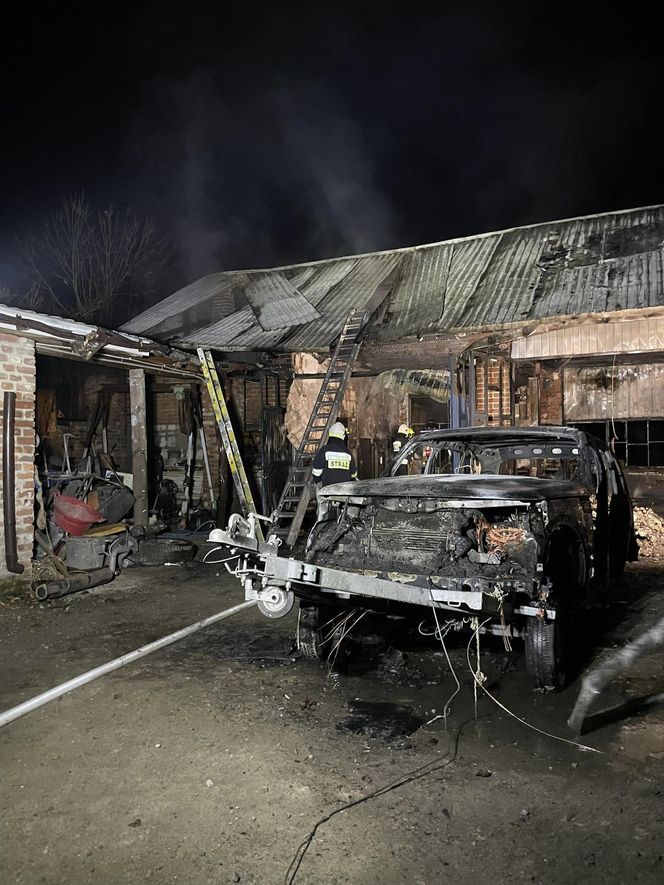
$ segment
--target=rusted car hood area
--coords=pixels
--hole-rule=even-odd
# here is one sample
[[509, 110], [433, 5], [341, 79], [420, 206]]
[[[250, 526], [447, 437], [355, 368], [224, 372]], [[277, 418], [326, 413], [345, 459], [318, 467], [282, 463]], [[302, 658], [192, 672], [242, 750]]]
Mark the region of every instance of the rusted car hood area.
[[557, 498], [585, 497], [590, 493], [586, 488], [570, 481], [484, 474], [474, 475], [457, 474], [445, 475], [398, 476], [336, 484], [325, 487], [321, 492], [326, 498], [369, 497], [399, 497], [410, 498], [417, 497], [452, 500], [498, 500], [532, 502]]

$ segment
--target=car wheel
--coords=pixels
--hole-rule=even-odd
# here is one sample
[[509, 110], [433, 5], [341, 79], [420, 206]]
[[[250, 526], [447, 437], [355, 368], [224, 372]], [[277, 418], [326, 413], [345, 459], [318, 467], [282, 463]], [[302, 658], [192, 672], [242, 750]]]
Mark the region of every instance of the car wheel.
[[334, 644], [334, 635], [337, 630], [333, 620], [340, 610], [334, 606], [322, 605], [316, 605], [300, 603], [297, 627], [296, 643], [298, 649], [305, 659], [322, 660], [327, 658]]
[[608, 562], [609, 578], [619, 578], [624, 572], [629, 551], [630, 529], [629, 514], [622, 503], [616, 506], [610, 517], [610, 528], [609, 535], [610, 539], [608, 555]]
[[148, 539], [139, 541], [138, 551], [131, 556], [132, 562], [137, 565], [150, 566], [159, 566], [168, 563], [181, 563], [191, 561], [196, 553], [196, 546], [189, 541], [176, 539]]
[[525, 643], [526, 669], [535, 688], [548, 691], [560, 690], [564, 685], [566, 679], [567, 655], [564, 626], [562, 620], [544, 621], [531, 616], [526, 624]]

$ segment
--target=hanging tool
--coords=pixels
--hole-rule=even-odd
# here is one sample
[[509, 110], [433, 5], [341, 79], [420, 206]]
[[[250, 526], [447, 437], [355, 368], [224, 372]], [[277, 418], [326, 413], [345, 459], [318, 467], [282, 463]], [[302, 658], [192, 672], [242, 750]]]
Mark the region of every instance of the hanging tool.
[[[197, 352], [202, 368], [215, 417], [242, 508], [247, 516], [252, 513], [258, 513], [243, 463], [215, 364], [211, 352], [198, 347]], [[260, 541], [265, 542], [260, 522], [256, 521], [256, 534]]]
[[103, 449], [107, 452], [107, 434], [106, 429], [109, 421], [112, 392], [102, 390], [98, 392], [94, 412], [91, 416], [81, 461], [88, 460], [87, 472], [92, 472], [92, 459], [95, 455], [93, 443], [98, 428], [101, 423], [102, 429]]
[[210, 466], [207, 444], [205, 437], [203, 416], [198, 386], [191, 391], [191, 399], [195, 420], [198, 427], [199, 439], [204, 462], [207, 482], [209, 491], [210, 507], [212, 511], [216, 511], [216, 504], [215, 491], [213, 485]]
[[66, 474], [71, 475], [72, 472], [70, 460], [69, 445], [69, 441], [72, 435], [71, 433], [63, 433], [63, 460], [64, 462], [62, 466], [65, 470]]
[[179, 429], [182, 434], [187, 436], [187, 447], [185, 465], [185, 474], [183, 484], [184, 497], [181, 504], [180, 513], [181, 517], [186, 518], [193, 505], [195, 462], [195, 429], [196, 425], [190, 389], [185, 387], [174, 387], [173, 391], [177, 400]]

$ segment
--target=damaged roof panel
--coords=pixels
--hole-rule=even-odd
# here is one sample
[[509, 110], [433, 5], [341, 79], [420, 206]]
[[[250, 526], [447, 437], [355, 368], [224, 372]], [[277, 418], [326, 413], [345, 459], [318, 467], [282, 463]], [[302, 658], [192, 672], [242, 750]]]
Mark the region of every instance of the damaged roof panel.
[[[287, 329], [280, 329], [265, 331], [255, 323], [254, 325], [243, 331], [233, 339], [231, 349], [240, 351], [255, 350], [270, 350], [275, 348], [290, 331]], [[221, 344], [208, 345], [217, 349], [225, 349]]]
[[[664, 306], [664, 205], [546, 223], [434, 244], [259, 271], [216, 273], [191, 285], [124, 326], [127, 331], [150, 331], [151, 336], [193, 342], [194, 337], [214, 331], [215, 347], [226, 350], [240, 334], [247, 350], [260, 345], [252, 342], [277, 340], [277, 336], [263, 337], [285, 323], [274, 350], [322, 350], [331, 345], [341, 329], [344, 317], [353, 309], [367, 303], [379, 285], [394, 272], [395, 278], [382, 319], [370, 330], [369, 338], [387, 343], [407, 336], [491, 329], [505, 325], [578, 314]], [[232, 293], [254, 276], [280, 278], [280, 295], [273, 303], [267, 289], [254, 297], [258, 317], [250, 329], [245, 307]], [[218, 313], [231, 305], [238, 315], [225, 326]], [[302, 297], [319, 316], [313, 316], [303, 304]]]
[[183, 345], [194, 346], [202, 346], [223, 349], [234, 341], [241, 333], [253, 328], [258, 325], [256, 316], [249, 305], [216, 323], [199, 329], [195, 329], [178, 339]]
[[492, 305], [496, 324], [518, 322], [528, 315], [532, 304], [532, 292], [539, 277], [537, 262], [542, 252], [548, 233], [548, 228], [540, 227], [529, 232], [525, 237], [514, 231], [502, 235], [497, 245], [490, 262], [476, 287], [471, 301], [467, 308], [466, 319], [470, 325], [481, 324], [487, 303]]
[[356, 258], [336, 260], [311, 267], [306, 269], [312, 271], [303, 282], [298, 284], [298, 288], [311, 304], [317, 307], [331, 289], [343, 280], [350, 272], [356, 263]]
[[416, 250], [403, 258], [399, 270], [399, 277], [389, 299], [388, 313], [382, 328], [376, 330], [378, 338], [397, 335], [403, 336], [416, 334], [429, 325], [439, 321], [445, 306], [445, 295], [449, 270], [453, 252], [453, 247], [438, 246]]
[[454, 247], [447, 279], [446, 296], [446, 304], [441, 319], [433, 326], [432, 330], [446, 329], [465, 325], [464, 320], [479, 282], [501, 239], [501, 234], [490, 237], [458, 243]]
[[202, 278], [184, 287], [122, 326], [123, 330], [137, 334], [146, 333], [152, 328], [161, 338], [169, 338], [181, 331], [190, 331], [206, 324], [211, 324], [234, 312], [236, 307], [232, 291], [234, 287], [245, 284], [247, 277], [242, 273], [229, 274], [223, 273], [215, 273]]
[[351, 311], [365, 306], [373, 296], [380, 285], [392, 271], [402, 256], [388, 253], [359, 262], [334, 286], [329, 289], [328, 293], [317, 305], [323, 318], [296, 330], [281, 343], [284, 350], [295, 351], [326, 348], [331, 345], [340, 333], [346, 318]]
[[300, 325], [320, 318], [320, 314], [293, 284], [278, 272], [270, 272], [251, 277], [244, 293], [254, 311], [263, 330], [267, 331], [286, 328], [295, 325]]

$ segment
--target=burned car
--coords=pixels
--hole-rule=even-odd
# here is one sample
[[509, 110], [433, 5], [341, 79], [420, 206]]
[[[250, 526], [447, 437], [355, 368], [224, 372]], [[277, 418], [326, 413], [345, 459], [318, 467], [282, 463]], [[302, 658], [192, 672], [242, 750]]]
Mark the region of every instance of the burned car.
[[[476, 428], [423, 433], [413, 439], [383, 478], [329, 486], [321, 494], [331, 503], [330, 520], [316, 524], [307, 544], [307, 559], [319, 565], [347, 569], [402, 583], [405, 587], [428, 586], [434, 597], [436, 589], [453, 590], [457, 595], [452, 606], [495, 621], [497, 631], [524, 637], [527, 668], [536, 688], [559, 688], [565, 679], [565, 626], [574, 612], [592, 590], [602, 590], [637, 554], [630, 497], [621, 467], [611, 452], [581, 431], [563, 427], [517, 429]], [[464, 605], [463, 594], [482, 594], [482, 604]]]
[[294, 597], [299, 597], [298, 646], [307, 657], [324, 656], [335, 641], [331, 631], [343, 621], [343, 607], [398, 616], [423, 613], [423, 606], [440, 612], [450, 630], [472, 624], [485, 632], [524, 639], [528, 672], [536, 688], [551, 689], [562, 687], [567, 669], [566, 637], [577, 612], [637, 555], [630, 497], [621, 467], [609, 449], [583, 432], [567, 427], [481, 428], [429, 431], [413, 438], [383, 477], [327, 486], [320, 493], [330, 504], [326, 518], [313, 525], [302, 560], [282, 555], [274, 532], [265, 543], [256, 538], [255, 519], [238, 519], [215, 539], [234, 546], [240, 558], [234, 573], [244, 582], [246, 598], [255, 598], [266, 616], [279, 617], [291, 609]]

